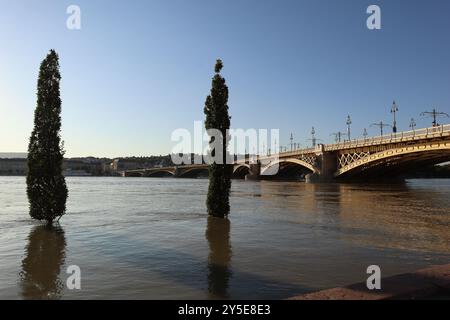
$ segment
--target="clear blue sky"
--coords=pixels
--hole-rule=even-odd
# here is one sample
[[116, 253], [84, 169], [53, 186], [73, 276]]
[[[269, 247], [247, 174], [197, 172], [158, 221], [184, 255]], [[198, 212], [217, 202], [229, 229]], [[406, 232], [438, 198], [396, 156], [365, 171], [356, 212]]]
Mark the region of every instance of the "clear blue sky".
[[[305, 145], [312, 125], [316, 127], [317, 136], [330, 143], [333, 139], [329, 133], [345, 130], [346, 114], [352, 115], [354, 134], [361, 135], [365, 126], [373, 136], [379, 131], [369, 124], [379, 120], [391, 122], [390, 106], [394, 97], [399, 105], [398, 127], [407, 130], [411, 116], [415, 118], [419, 127], [429, 126], [431, 121], [419, 117], [420, 112], [434, 107], [450, 113], [450, 0], [418, 1], [337, 0], [281, 1], [153, 0], [149, 1], [53, 0], [28, 1], [22, 0], [0, 0], [0, 152], [25, 152], [32, 127], [38, 67], [50, 48], [55, 48], [60, 55], [62, 79], [63, 121], [63, 137], [68, 156], [114, 156], [164, 154], [169, 153], [173, 145], [170, 141], [171, 132], [177, 128], [193, 129], [193, 120], [203, 120], [203, 103], [209, 91], [215, 58], [221, 57], [225, 65], [223, 72], [230, 89], [230, 110], [233, 128], [280, 128], [283, 145], [287, 143], [290, 132], [294, 133], [295, 140]], [[80, 5], [82, 12], [82, 29], [74, 32], [66, 28], [66, 8], [71, 4]], [[366, 9], [371, 4], [380, 5], [382, 12], [382, 30], [371, 31], [366, 28]]]

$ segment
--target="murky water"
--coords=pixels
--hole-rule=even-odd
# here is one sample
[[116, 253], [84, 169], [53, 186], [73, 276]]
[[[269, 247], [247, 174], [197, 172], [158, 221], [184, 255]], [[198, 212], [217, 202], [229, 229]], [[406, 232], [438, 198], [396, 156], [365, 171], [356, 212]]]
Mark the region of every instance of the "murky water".
[[[68, 178], [69, 191], [68, 214], [62, 218], [60, 228], [49, 230], [28, 218], [24, 177], [0, 177], [0, 298], [147, 299], [197, 299], [220, 298], [248, 299], [285, 298], [310, 291], [365, 281], [367, 265], [380, 265], [383, 277], [432, 265], [450, 263], [450, 180], [411, 180], [402, 185], [310, 184], [290, 182], [255, 182], [233, 181], [231, 205], [232, 209], [229, 221], [210, 219], [205, 214], [205, 196], [208, 180], [156, 178]], [[81, 267], [81, 290], [70, 290], [66, 288], [67, 268], [70, 264]]]

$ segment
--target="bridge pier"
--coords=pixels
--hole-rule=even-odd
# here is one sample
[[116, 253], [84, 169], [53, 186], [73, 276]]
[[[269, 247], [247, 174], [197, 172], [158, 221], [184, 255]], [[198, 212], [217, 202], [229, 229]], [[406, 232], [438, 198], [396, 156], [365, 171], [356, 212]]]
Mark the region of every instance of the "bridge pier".
[[335, 176], [334, 175], [338, 169], [338, 163], [337, 154], [334, 152], [323, 152], [320, 157], [321, 163], [320, 162], [321, 167], [321, 171], [320, 171], [322, 179], [331, 179]]
[[317, 166], [320, 171], [318, 172], [311, 173], [305, 176], [305, 180], [307, 183], [318, 182], [329, 182], [334, 179], [334, 175], [338, 168], [337, 163], [337, 156], [335, 152], [326, 152], [322, 149], [316, 153], [317, 157]]
[[178, 166], [175, 166], [173, 177], [175, 178], [179, 178], [181, 174], [180, 170]]
[[256, 163], [250, 164], [249, 172], [250, 173], [245, 176], [245, 180], [260, 180], [261, 178], [261, 164], [259, 161]]
[[334, 179], [334, 175], [337, 170], [337, 157], [335, 152], [326, 152], [322, 151], [318, 156], [318, 165], [320, 169], [320, 173], [313, 173], [306, 176], [306, 182], [328, 182]]

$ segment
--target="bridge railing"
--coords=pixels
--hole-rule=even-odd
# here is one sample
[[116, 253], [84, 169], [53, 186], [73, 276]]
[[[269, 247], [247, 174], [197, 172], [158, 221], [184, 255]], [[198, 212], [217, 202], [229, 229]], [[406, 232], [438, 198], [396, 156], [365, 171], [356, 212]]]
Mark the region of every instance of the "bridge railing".
[[450, 136], [450, 124], [433, 127], [425, 128], [414, 130], [395, 133], [386, 134], [381, 136], [377, 136], [363, 139], [357, 139], [334, 144], [325, 145], [324, 147], [325, 151], [329, 151], [349, 148], [358, 147], [369, 146], [379, 144], [385, 144], [399, 142], [411, 141], [431, 138], [436, 137], [446, 136]]
[[[302, 149], [297, 149], [279, 153], [277, 154], [281, 157], [284, 157], [293, 156], [301, 154], [310, 154], [315, 152], [316, 150], [316, 148], [306, 148]], [[272, 155], [270, 156], [267, 157], [270, 158], [274, 156]]]
[[348, 148], [370, 146], [380, 144], [387, 144], [392, 143], [418, 140], [444, 136], [450, 136], [450, 124], [443, 125], [440, 125], [435, 127], [423, 128], [415, 130], [405, 131], [395, 133], [391, 133], [380, 136], [369, 137], [364, 139], [356, 139], [339, 143], [323, 145], [319, 145], [314, 148], [299, 149], [266, 156], [260, 156], [259, 159], [266, 159], [273, 158], [274, 155], [281, 157], [297, 156], [303, 154], [310, 154], [322, 151], [331, 151]]
[[[437, 137], [450, 136], [450, 124], [445, 124], [445, 125], [395, 133], [391, 133], [380, 136], [376, 136], [363, 139], [357, 139], [334, 144], [330, 144], [326, 145], [320, 144], [313, 148], [298, 149], [271, 155], [256, 157], [260, 160], [271, 160], [275, 157], [281, 157], [285, 158], [291, 156], [295, 157], [304, 154], [304, 155], [316, 153], [324, 151], [330, 151], [359, 147], [370, 146], [380, 144], [386, 144], [398, 142], [412, 141]], [[172, 169], [174, 167], [167, 167], [163, 168], [155, 168], [124, 170], [124, 172], [132, 173], [137, 172], [144, 172], [156, 170]], [[254, 155], [249, 158], [239, 159], [234, 163], [236, 164], [248, 163], [255, 160]], [[207, 164], [198, 165], [192, 164], [194, 165], [184, 165], [183, 168], [192, 167], [207, 166]]]

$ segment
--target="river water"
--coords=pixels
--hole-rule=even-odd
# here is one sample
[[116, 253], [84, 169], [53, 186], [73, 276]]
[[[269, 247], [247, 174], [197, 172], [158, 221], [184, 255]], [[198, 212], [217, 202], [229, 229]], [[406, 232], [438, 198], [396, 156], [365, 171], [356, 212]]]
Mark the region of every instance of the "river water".
[[[379, 265], [383, 276], [412, 271], [423, 267], [450, 262], [450, 180], [409, 180], [403, 184], [388, 185], [346, 184], [307, 184], [300, 182], [255, 182], [233, 181], [230, 220], [208, 218], [206, 214], [205, 197], [208, 181], [201, 179], [145, 178], [68, 178], [69, 195], [67, 215], [61, 219], [59, 228], [50, 230], [28, 217], [24, 177], [0, 177], [0, 299], [41, 298], [84, 299], [212, 299], [219, 298], [242, 299], [281, 299], [304, 293], [367, 280], [366, 268], [370, 265]], [[81, 290], [69, 290], [66, 285], [67, 266], [77, 265], [81, 271]]]

